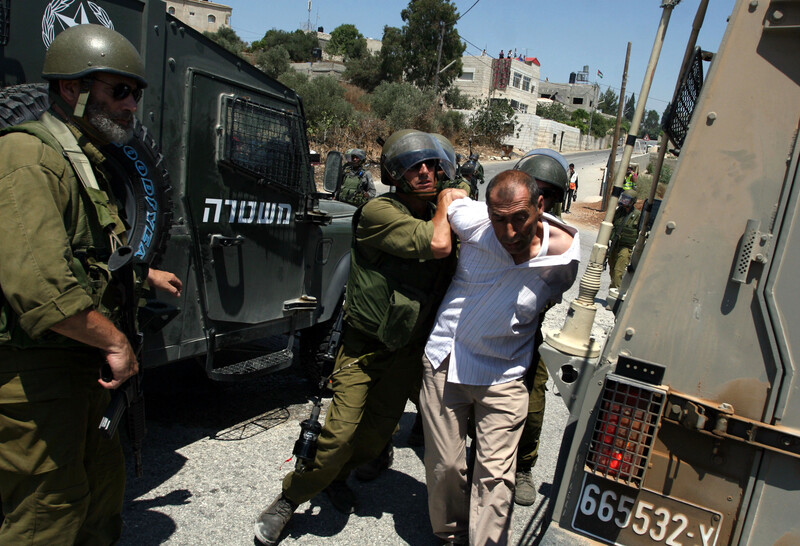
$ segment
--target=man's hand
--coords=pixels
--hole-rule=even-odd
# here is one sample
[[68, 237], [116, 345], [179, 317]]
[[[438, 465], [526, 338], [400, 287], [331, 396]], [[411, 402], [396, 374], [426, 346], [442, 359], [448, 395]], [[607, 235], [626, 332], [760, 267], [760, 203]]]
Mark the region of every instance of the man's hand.
[[450, 226], [447, 217], [447, 208], [455, 200], [468, 197], [468, 193], [464, 190], [455, 188], [448, 188], [441, 191], [438, 196], [436, 213], [432, 219], [434, 227], [434, 234], [431, 244], [431, 248], [435, 258], [443, 258], [449, 255], [452, 249], [452, 240]]
[[167, 292], [179, 298], [181, 294], [182, 284], [181, 280], [171, 272], [158, 270], [150, 268], [148, 274], [147, 282], [153, 287]]
[[454, 201], [458, 199], [467, 198], [468, 196], [468, 192], [462, 189], [456, 188], [446, 188], [440, 192], [438, 196], [437, 211], [439, 207], [444, 207], [446, 213], [446, 208]]
[[138, 372], [138, 362], [134, 353], [126, 338], [123, 344], [113, 347], [106, 351], [106, 361], [111, 370], [113, 378], [111, 381], [106, 381], [102, 378], [98, 380], [101, 386], [108, 389], [116, 389], [129, 378]]

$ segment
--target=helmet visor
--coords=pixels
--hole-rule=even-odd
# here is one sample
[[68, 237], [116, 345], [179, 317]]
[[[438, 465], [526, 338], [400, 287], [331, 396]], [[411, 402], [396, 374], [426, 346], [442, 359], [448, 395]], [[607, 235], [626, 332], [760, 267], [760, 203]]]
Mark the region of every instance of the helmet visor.
[[429, 134], [420, 132], [415, 132], [405, 136], [393, 144], [387, 154], [384, 166], [393, 179], [398, 180], [411, 168], [425, 161], [433, 160], [449, 179], [453, 179], [455, 174], [455, 167], [440, 143], [436, 138]]

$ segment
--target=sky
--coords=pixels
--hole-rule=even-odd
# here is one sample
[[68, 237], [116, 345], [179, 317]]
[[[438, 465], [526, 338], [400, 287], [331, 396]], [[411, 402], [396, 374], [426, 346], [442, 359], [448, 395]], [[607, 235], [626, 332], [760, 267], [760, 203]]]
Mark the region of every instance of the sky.
[[[465, 55], [480, 55], [484, 48], [491, 57], [497, 57], [500, 51], [516, 50], [518, 54], [535, 57], [541, 62], [541, 81], [568, 82], [570, 72], [579, 72], [588, 64], [590, 81], [599, 83], [601, 93], [610, 87], [619, 95], [628, 41], [632, 43], [626, 90], [626, 97], [635, 92], [638, 101], [644, 75], [662, 13], [661, 0], [477, 0], [453, 0], [454, 5], [462, 16], [455, 26], [466, 45]], [[381, 40], [384, 26], [403, 27], [400, 11], [408, 6], [408, 0], [312, 0], [309, 17], [309, 0], [216, 0], [232, 7], [231, 26], [246, 43], [258, 40], [271, 28], [289, 31], [307, 28], [310, 19], [311, 28], [323, 27], [327, 33], [344, 23], [353, 24], [366, 37]], [[671, 99], [686, 45], [700, 0], [682, 0], [673, 10], [646, 107], [662, 112]], [[705, 50], [714, 52], [718, 49], [735, 0], [711, 0], [697, 44]]]

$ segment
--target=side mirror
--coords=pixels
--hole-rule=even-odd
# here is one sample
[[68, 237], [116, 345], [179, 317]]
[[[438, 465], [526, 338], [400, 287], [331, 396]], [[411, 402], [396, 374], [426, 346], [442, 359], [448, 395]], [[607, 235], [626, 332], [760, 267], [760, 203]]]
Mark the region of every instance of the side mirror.
[[335, 194], [338, 190], [342, 180], [343, 168], [342, 153], [335, 151], [330, 151], [327, 155], [325, 164], [325, 168], [323, 180], [323, 186], [326, 191]]

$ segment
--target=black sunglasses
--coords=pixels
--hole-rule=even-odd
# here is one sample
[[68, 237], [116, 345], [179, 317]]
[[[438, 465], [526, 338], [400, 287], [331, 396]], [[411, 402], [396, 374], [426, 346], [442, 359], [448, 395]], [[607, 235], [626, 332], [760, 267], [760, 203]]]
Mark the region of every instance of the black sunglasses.
[[428, 170], [433, 170], [436, 166], [438, 162], [434, 159], [429, 159], [420, 162], [412, 166], [409, 170], [419, 170], [424, 164]]
[[112, 96], [115, 100], [120, 101], [124, 100], [131, 94], [137, 103], [141, 98], [143, 90], [137, 87], [132, 87], [125, 83], [111, 84], [95, 77], [94, 80], [103, 84], [111, 88], [112, 90]]

